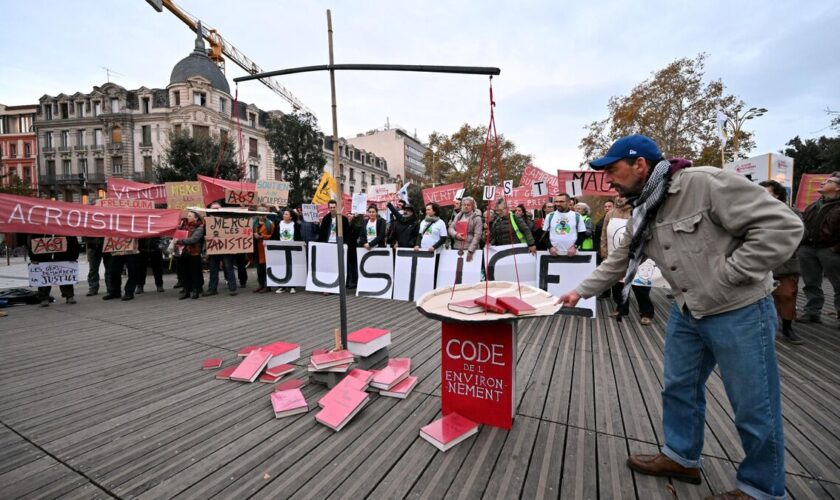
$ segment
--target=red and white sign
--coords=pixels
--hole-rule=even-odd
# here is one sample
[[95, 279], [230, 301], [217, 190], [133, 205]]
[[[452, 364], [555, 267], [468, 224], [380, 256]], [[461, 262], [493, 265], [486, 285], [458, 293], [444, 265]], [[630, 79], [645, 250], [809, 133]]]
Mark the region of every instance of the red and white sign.
[[119, 200], [127, 199], [142, 200], [148, 200], [154, 203], [162, 204], [166, 204], [166, 188], [164, 184], [150, 184], [132, 181], [116, 177], [109, 177], [107, 181], [107, 198]]
[[113, 255], [130, 255], [139, 253], [137, 239], [133, 238], [115, 237], [105, 237], [103, 245], [102, 253], [109, 253]]
[[527, 165], [523, 172], [520, 181], [520, 186], [533, 189], [533, 183], [540, 181], [544, 183], [547, 188], [547, 194], [551, 196], [558, 194], [560, 191], [557, 177], [532, 165]]
[[215, 201], [226, 199], [226, 190], [244, 192], [256, 192], [256, 184], [242, 181], [234, 181], [218, 179], [201, 175], [197, 175], [197, 180], [201, 183], [203, 191], [203, 196], [204, 204], [207, 205]]
[[587, 196], [617, 196], [618, 194], [610, 185], [606, 180], [606, 177], [603, 171], [570, 171], [558, 170], [557, 175], [558, 182], [565, 187], [567, 182], [579, 181], [582, 189], [582, 195]]
[[144, 199], [124, 199], [107, 198], [105, 199], [100, 199], [96, 201], [97, 206], [112, 208], [134, 208], [155, 209], [155, 201]]
[[119, 236], [133, 238], [145, 238], [172, 234], [178, 226], [181, 212], [176, 210], [107, 208], [12, 195], [0, 194], [0, 233], [20, 233], [99, 237], [110, 236]]
[[516, 349], [514, 326], [510, 323], [496, 322], [482, 322], [473, 324], [442, 322], [441, 365], [441, 395], [443, 415], [455, 412], [475, 422], [506, 429], [511, 429], [514, 413], [514, 392]]
[[453, 206], [458, 191], [464, 188], [464, 183], [455, 183], [436, 187], [424, 189], [422, 191], [424, 202], [425, 204], [432, 203], [436, 203], [440, 206]]
[[31, 247], [32, 253], [36, 255], [42, 254], [59, 253], [67, 251], [67, 237], [45, 237], [43, 238], [33, 238], [31, 241]]
[[539, 210], [550, 199], [550, 195], [538, 196], [533, 196], [532, 187], [521, 186], [523, 187], [514, 188], [512, 196], [506, 198], [507, 205], [512, 209], [521, 204], [524, 206], [526, 210]]
[[803, 211], [812, 203], [818, 200], [820, 195], [817, 191], [825, 180], [829, 178], [830, 174], [803, 174], [800, 180], [796, 197], [796, 209]]

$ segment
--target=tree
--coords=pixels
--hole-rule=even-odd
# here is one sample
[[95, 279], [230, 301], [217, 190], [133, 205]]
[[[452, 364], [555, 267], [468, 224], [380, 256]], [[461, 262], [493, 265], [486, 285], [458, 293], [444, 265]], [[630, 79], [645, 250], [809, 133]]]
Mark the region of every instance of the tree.
[[786, 143], [788, 147], [781, 152], [785, 155], [794, 159], [794, 166], [793, 193], [797, 193], [799, 182], [803, 173], [831, 173], [835, 171], [840, 171], [840, 137], [830, 137], [822, 136], [817, 139], [807, 139], [803, 140], [797, 136]]
[[279, 119], [275, 118], [270, 119], [268, 123], [267, 140], [275, 155], [275, 167], [281, 169], [285, 180], [290, 183], [289, 203], [291, 207], [310, 202], [326, 162], [322, 147], [323, 136], [318, 127], [317, 120], [311, 113], [283, 114]]
[[155, 175], [158, 182], [196, 181], [198, 174], [206, 176], [229, 180], [239, 180], [244, 177], [244, 173], [236, 161], [235, 145], [229, 140], [222, 141], [214, 137], [192, 137], [186, 132], [169, 132], [169, 144], [155, 168]]
[[[485, 185], [488, 167], [491, 174], [491, 182], [497, 185], [504, 180], [514, 180], [514, 185], [518, 186], [522, 173], [526, 166], [532, 162], [532, 156], [518, 152], [514, 143], [502, 135], [498, 136], [499, 151], [500, 155], [496, 158], [485, 160], [484, 170], [481, 175], [481, 179], [477, 179], [480, 161], [485, 148], [487, 128], [483, 126], [472, 127], [465, 123], [461, 128], [450, 136], [434, 131], [429, 137], [429, 146], [424, 156], [426, 171], [433, 184], [444, 184], [462, 182], [474, 188]], [[497, 158], [501, 158], [503, 180], [499, 178], [499, 164]]]
[[[720, 141], [717, 131], [716, 110], [720, 110], [728, 116], [736, 116], [746, 105], [734, 95], [725, 94], [725, 87], [719, 79], [704, 83], [704, 69], [706, 54], [700, 53], [693, 59], [684, 58], [676, 60], [655, 73], [632, 89], [629, 95], [611, 97], [608, 102], [609, 116], [602, 120], [594, 121], [584, 127], [587, 133], [579, 145], [586, 159], [593, 159], [603, 155], [614, 141], [621, 137], [632, 134], [643, 134], [652, 138], [667, 157], [683, 157], [693, 160], [695, 164], [721, 166]], [[746, 158], [754, 145], [753, 134], [740, 128], [737, 132], [738, 158]], [[725, 152], [726, 162], [734, 160], [730, 136]]]
[[[0, 193], [24, 196], [35, 196], [35, 192], [28, 183], [24, 182], [18, 175], [7, 174], [5, 175], [0, 175]], [[6, 179], [10, 181], [6, 184]]]

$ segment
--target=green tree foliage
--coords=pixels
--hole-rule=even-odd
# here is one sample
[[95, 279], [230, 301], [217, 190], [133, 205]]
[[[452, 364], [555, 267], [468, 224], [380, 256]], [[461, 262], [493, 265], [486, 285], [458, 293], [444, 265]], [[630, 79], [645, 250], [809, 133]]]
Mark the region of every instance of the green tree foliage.
[[[0, 174], [0, 193], [24, 196], [35, 196], [35, 192], [28, 183], [24, 182], [18, 175], [5, 174], [5, 175]], [[6, 182], [8, 178], [8, 183]]]
[[[465, 123], [460, 129], [451, 135], [434, 132], [429, 136], [429, 146], [424, 157], [424, 162], [430, 183], [443, 184], [462, 182], [470, 188], [476, 188], [487, 184], [486, 175], [489, 166], [491, 175], [490, 182], [498, 185], [504, 180], [513, 180], [518, 187], [522, 173], [526, 166], [532, 162], [532, 156], [518, 152], [514, 143], [502, 135], [498, 135], [498, 154], [485, 160], [484, 170], [478, 180], [480, 164], [487, 134], [487, 128], [483, 126], [473, 127]], [[499, 158], [501, 162], [501, 170], [503, 179], [499, 179]]]
[[[192, 137], [186, 132], [170, 132], [169, 137], [169, 144], [155, 168], [155, 175], [158, 182], [196, 181], [198, 174], [228, 180], [241, 180], [245, 175], [244, 169], [241, 169], [237, 161], [236, 146], [235, 142], [229, 139], [223, 140], [214, 137], [200, 138]], [[216, 176], [216, 169], [218, 163], [218, 176]]]
[[[692, 59], [684, 58], [676, 60], [655, 73], [632, 89], [628, 95], [610, 97], [608, 104], [609, 116], [602, 120], [594, 121], [584, 127], [587, 133], [579, 145], [586, 159], [593, 159], [603, 155], [612, 143], [619, 138], [631, 134], [643, 134], [655, 140], [667, 157], [684, 157], [694, 161], [698, 165], [710, 165], [721, 166], [720, 144], [716, 122], [716, 110], [721, 109], [727, 116], [734, 116], [744, 108], [744, 103], [735, 96], [725, 93], [725, 85], [719, 80], [704, 82], [704, 68], [706, 55], [701, 53]], [[740, 130], [736, 137], [729, 137], [725, 151], [726, 162], [732, 161], [735, 157], [733, 145], [737, 143], [737, 158], [746, 158], [755, 145], [752, 132]]]
[[782, 151], [784, 155], [794, 159], [793, 193], [797, 192], [799, 182], [803, 173], [831, 173], [835, 171], [840, 171], [840, 137], [830, 137], [822, 136], [816, 139], [808, 139], [802, 140], [798, 135], [786, 143], [787, 148]]
[[274, 153], [275, 168], [282, 170], [284, 178], [290, 185], [289, 201], [290, 207], [310, 202], [326, 162], [322, 147], [323, 136], [318, 127], [317, 119], [311, 113], [296, 114], [286, 114], [279, 118], [271, 118], [268, 123], [267, 140]]

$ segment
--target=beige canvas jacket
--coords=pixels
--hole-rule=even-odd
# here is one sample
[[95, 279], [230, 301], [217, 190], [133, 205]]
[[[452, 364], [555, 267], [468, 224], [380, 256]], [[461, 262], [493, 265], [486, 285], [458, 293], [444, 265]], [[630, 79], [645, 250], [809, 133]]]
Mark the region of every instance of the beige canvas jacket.
[[[654, 220], [650, 224], [645, 249], [647, 256], [655, 262], [672, 288], [672, 292], [680, 307], [686, 306], [696, 318], [731, 311], [750, 304], [768, 295], [773, 289], [772, 270], [790, 258], [800, 242], [804, 229], [802, 222], [791, 210], [783, 210], [783, 204], [769, 195], [764, 188], [739, 175], [729, 173], [714, 167], [694, 167], [675, 172], [666, 200]], [[627, 267], [630, 236], [634, 222], [632, 216], [628, 223], [628, 231], [618, 246], [596, 270], [576, 288], [577, 293], [586, 298], [599, 294], [624, 277]]]

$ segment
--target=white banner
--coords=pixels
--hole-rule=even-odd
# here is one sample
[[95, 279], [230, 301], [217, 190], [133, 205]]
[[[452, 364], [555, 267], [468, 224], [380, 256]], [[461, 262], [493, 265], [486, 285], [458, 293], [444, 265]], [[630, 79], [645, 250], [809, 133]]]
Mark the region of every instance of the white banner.
[[55, 261], [57, 262], [29, 263], [28, 267], [29, 275], [29, 286], [34, 287], [38, 287], [58, 285], [75, 285], [78, 281], [79, 265], [77, 261]]
[[439, 255], [436, 285], [437, 287], [450, 286], [454, 284], [473, 284], [481, 282], [481, 269], [483, 265], [483, 250], [476, 250], [471, 261], [467, 262], [467, 252], [459, 250], [442, 250]]
[[378, 298], [390, 299], [392, 295], [394, 270], [393, 249], [389, 247], [383, 248], [371, 248], [370, 251], [360, 246], [357, 250], [358, 274], [358, 281], [356, 295]]
[[490, 281], [510, 281], [537, 287], [537, 267], [536, 258], [528, 252], [528, 248], [526, 244], [491, 246], [488, 251], [488, 265], [487, 274]]
[[394, 274], [393, 299], [413, 301], [435, 288], [435, 267], [436, 257], [435, 253], [423, 250], [417, 251], [410, 249], [398, 249], [394, 267], [401, 271]]
[[[558, 255], [553, 257], [547, 251], [538, 251], [537, 256], [537, 264], [539, 280], [538, 287], [549, 292], [556, 297], [560, 296], [571, 291], [594, 271], [596, 267], [595, 252], [579, 252], [574, 256]], [[579, 301], [576, 307], [590, 309], [595, 314], [596, 309], [597, 297], [593, 297]]]
[[[662, 275], [657, 265], [651, 259], [647, 259], [640, 264], [632, 285], [665, 288], [671, 288]], [[607, 241], [608, 253], [612, 252], [616, 249], [626, 232], [627, 219], [611, 218], [607, 226]]]
[[[337, 254], [337, 246], [333, 243], [326, 243], [310, 242], [308, 258], [309, 267], [307, 275], [306, 288], [307, 291], [334, 293], [339, 293], [339, 272]], [[342, 245], [344, 248], [344, 254], [343, 267], [346, 269], [347, 254], [346, 245]]]
[[265, 251], [267, 284], [274, 287], [302, 287], [307, 285], [307, 251], [306, 244], [301, 242], [284, 242], [273, 240], [263, 241]]

